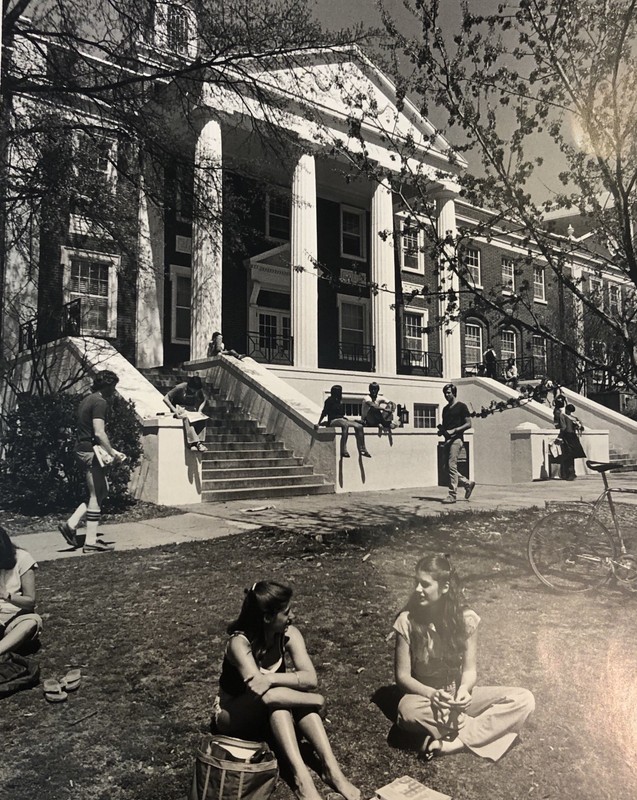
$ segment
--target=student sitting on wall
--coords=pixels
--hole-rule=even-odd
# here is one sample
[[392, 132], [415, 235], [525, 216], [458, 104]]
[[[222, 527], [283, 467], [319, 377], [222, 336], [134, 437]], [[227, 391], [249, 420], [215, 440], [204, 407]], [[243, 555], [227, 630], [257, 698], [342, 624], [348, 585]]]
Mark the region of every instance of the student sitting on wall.
[[371, 454], [366, 450], [364, 431], [361, 423], [348, 419], [345, 415], [342, 400], [342, 386], [338, 385], [331, 386], [330, 395], [325, 401], [317, 426], [318, 429], [324, 419], [327, 418], [326, 425], [331, 426], [342, 428], [341, 447], [340, 454], [342, 458], [348, 458], [347, 443], [350, 428], [354, 430], [359, 454], [365, 457], [371, 457]]
[[245, 357], [232, 349], [226, 349], [221, 332], [214, 332], [211, 340], [208, 346], [207, 356], [212, 357], [217, 356], [222, 354], [234, 357], [241, 360]]
[[397, 423], [393, 420], [395, 409], [395, 404], [384, 397], [380, 392], [380, 386], [376, 381], [369, 384], [369, 393], [363, 400], [361, 414], [361, 418], [364, 425], [373, 425], [379, 427], [379, 435], [384, 429], [388, 432], [393, 428], [397, 427]]

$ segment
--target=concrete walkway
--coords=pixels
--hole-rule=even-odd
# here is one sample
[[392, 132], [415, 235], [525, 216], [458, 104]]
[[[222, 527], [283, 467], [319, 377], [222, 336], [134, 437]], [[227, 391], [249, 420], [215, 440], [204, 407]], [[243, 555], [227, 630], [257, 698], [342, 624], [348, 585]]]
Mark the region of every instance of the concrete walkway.
[[[264, 527], [275, 527], [288, 530], [307, 530], [334, 531], [376, 526], [417, 524], [424, 517], [451, 516], [468, 511], [504, 511], [545, 506], [545, 502], [592, 501], [602, 490], [602, 479], [595, 474], [570, 482], [555, 480], [507, 486], [478, 485], [470, 501], [459, 500], [455, 505], [444, 505], [440, 502], [448, 493], [441, 487], [282, 498], [250, 503], [244, 500], [213, 504], [200, 504], [184, 507], [184, 514], [129, 523], [103, 525], [104, 540], [115, 544], [117, 551], [133, 550], [192, 541], [214, 539]], [[70, 549], [56, 529], [13, 537], [16, 544], [25, 548], [40, 562], [62, 558], [91, 557], [108, 557], [107, 553], [83, 556], [82, 551]], [[610, 475], [611, 485], [637, 487], [637, 472]], [[627, 495], [617, 499], [637, 505], [637, 495]]]

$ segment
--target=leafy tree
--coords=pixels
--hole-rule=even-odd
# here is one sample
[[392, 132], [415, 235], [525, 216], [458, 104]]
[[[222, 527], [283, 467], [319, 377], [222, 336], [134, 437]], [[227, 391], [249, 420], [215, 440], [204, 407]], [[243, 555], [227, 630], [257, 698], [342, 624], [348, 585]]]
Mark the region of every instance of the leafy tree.
[[[267, 92], [258, 76], [271, 65], [302, 69], [305, 54], [322, 44], [329, 47], [362, 39], [360, 30], [327, 35], [312, 18], [310, 0], [166, 0], [160, 3], [153, 0], [52, 0], [43, 4], [32, 0], [7, 0], [3, 5], [1, 85], [2, 115], [0, 130], [0, 252], [2, 276], [11, 274], [11, 259], [21, 260], [27, 272], [35, 272], [40, 254], [34, 242], [55, 253], [64, 239], [70, 211], [89, 222], [91, 236], [109, 240], [134, 263], [138, 245], [138, 206], [141, 186], [161, 215], [173, 202], [166, 189], [162, 165], [191, 169], [193, 153], [184, 151], [184, 142], [195, 137], [199, 118], [195, 111], [207, 86], [219, 87], [236, 99], [244, 116], [249, 117], [253, 135], [279, 156], [298, 143], [277, 125], [277, 113], [285, 109], [286, 99]], [[8, 288], [1, 304], [21, 320], [33, 313], [21, 286]], [[218, 210], [201, 203], [187, 211], [215, 225]], [[250, 96], [260, 113], [253, 113], [244, 101]], [[39, 309], [60, 304], [45, 298]], [[203, 178], [187, 174], [185, 184]], [[168, 20], [179, 23], [168, 29]]]
[[[452, 163], [466, 157], [470, 167], [459, 176], [463, 196], [473, 204], [494, 210], [474, 230], [460, 230], [458, 239], [443, 241], [433, 233], [433, 253], [458, 274], [461, 290], [481, 294], [471, 286], [458, 245], [476, 235], [490, 237], [498, 229], [516, 233], [531, 259], [541, 258], [549, 275], [604, 331], [604, 338], [624, 353], [611, 361], [615, 379], [637, 386], [637, 258], [634, 233], [635, 189], [637, 181], [637, 140], [634, 123], [637, 100], [637, 56], [634, 45], [637, 22], [637, 0], [521, 0], [499, 4], [492, 14], [475, 14], [470, 3], [460, 3], [458, 28], [452, 31], [442, 25], [440, 0], [403, 0], [414, 25], [399, 24], [388, 5], [380, 0], [386, 34], [383, 45], [387, 59], [394, 64], [400, 96], [412, 99], [423, 114], [439, 121], [439, 131], [460, 143], [447, 149]], [[583, 371], [605, 366], [580, 340], [575, 342], [551, 320], [533, 314], [532, 304], [520, 293], [508, 298], [480, 294], [480, 303], [502, 319], [513, 318], [576, 357]], [[620, 314], [597, 302], [580, 273], [571, 269], [571, 262], [578, 254], [593, 257], [601, 270], [620, 274], [628, 283]], [[408, 159], [414, 152], [414, 144], [387, 136], [401, 156], [402, 176], [397, 188], [404, 191], [405, 206], [417, 217], [435, 218], [429, 194], [434, 179], [411, 168]], [[555, 234], [546, 223], [545, 213], [561, 209], [578, 213], [595, 236], [583, 241]], [[531, 186], [547, 176], [545, 162], [560, 163], [559, 186], [540, 202]], [[364, 162], [360, 167], [382, 178], [372, 164]], [[459, 306], [451, 304], [446, 315], [457, 316]], [[527, 316], [518, 314], [520, 304], [527, 306]]]

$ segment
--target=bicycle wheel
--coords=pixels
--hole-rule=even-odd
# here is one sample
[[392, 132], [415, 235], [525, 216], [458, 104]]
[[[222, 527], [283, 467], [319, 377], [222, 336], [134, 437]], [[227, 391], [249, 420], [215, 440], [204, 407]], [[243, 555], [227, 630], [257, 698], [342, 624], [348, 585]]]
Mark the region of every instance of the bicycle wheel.
[[528, 559], [535, 575], [547, 586], [560, 592], [581, 592], [591, 590], [602, 585], [608, 581], [612, 573], [611, 561], [616, 555], [615, 542], [606, 528], [590, 513], [575, 511], [553, 512], [542, 518], [534, 527], [529, 537], [527, 548]]

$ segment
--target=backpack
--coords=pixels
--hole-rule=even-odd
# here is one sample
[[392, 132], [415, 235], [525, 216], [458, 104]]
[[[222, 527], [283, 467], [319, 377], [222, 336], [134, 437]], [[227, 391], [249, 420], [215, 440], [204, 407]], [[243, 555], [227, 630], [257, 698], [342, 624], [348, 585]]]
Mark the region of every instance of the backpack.
[[27, 658], [13, 651], [0, 655], [0, 700], [20, 690], [33, 687], [39, 683], [40, 675], [40, 668], [38, 662], [31, 658]]

